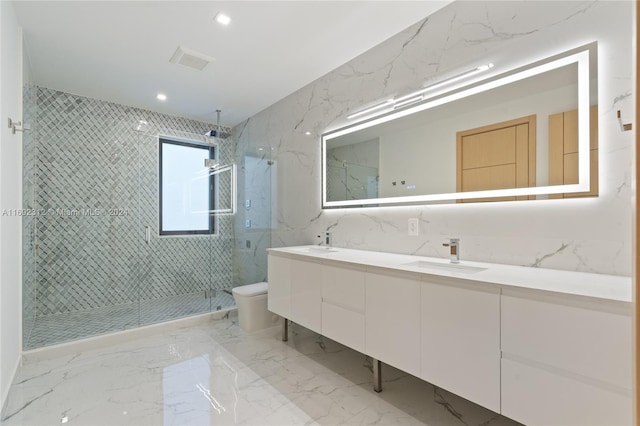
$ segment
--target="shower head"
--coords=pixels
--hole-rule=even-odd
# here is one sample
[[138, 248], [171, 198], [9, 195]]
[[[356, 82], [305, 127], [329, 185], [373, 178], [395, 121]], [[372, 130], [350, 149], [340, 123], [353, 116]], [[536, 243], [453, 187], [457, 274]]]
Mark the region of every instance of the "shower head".
[[205, 133], [205, 136], [210, 137], [221, 137], [220, 132], [220, 118], [221, 110], [217, 108], [216, 112], [217, 116], [217, 120], [216, 129], [214, 130], [210, 130]]

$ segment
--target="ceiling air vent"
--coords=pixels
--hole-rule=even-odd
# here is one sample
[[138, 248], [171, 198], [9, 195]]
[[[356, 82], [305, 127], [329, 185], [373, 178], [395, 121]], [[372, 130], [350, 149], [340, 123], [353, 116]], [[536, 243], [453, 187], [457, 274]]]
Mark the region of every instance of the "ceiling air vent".
[[178, 64], [196, 70], [201, 71], [211, 62], [215, 60], [215, 59], [199, 52], [186, 48], [182, 46], [178, 46], [175, 52], [172, 56], [170, 60], [171, 63]]

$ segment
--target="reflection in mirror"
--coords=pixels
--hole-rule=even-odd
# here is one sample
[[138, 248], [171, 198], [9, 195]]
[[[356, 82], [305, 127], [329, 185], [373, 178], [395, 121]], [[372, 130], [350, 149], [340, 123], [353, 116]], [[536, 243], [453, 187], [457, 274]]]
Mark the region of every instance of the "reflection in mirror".
[[[487, 80], [441, 94], [414, 105], [323, 135], [323, 207], [357, 206], [395, 203], [518, 200], [553, 197], [597, 195], [596, 185], [589, 186], [589, 177], [597, 183], [597, 104], [595, 44], [586, 49], [575, 50]], [[586, 146], [586, 160], [579, 147]], [[581, 175], [579, 164], [586, 165]], [[593, 115], [589, 121], [589, 104]], [[580, 119], [587, 125], [579, 126]]]
[[379, 137], [370, 140], [342, 145], [338, 142], [332, 144], [326, 153], [327, 199], [331, 201], [378, 198], [379, 155], [380, 151]]

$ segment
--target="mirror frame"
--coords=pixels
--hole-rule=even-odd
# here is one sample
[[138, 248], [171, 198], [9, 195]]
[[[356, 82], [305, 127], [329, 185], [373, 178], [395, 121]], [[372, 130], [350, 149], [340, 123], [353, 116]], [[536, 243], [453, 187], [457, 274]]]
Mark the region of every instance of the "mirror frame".
[[[321, 137], [322, 209], [332, 208], [359, 207], [405, 204], [428, 203], [478, 198], [558, 194], [567, 193], [586, 192], [590, 190], [590, 138], [589, 131], [590, 83], [590, 58], [592, 48], [595, 59], [596, 42], [503, 73], [496, 76], [437, 92], [424, 98], [422, 102], [389, 112], [376, 114], [375, 111], [367, 118], [354, 124], [323, 133]], [[425, 110], [486, 91], [571, 64], [577, 64], [578, 74], [578, 161], [579, 175], [577, 184], [559, 185], [435, 194], [335, 201], [327, 201], [326, 186], [326, 166], [327, 142], [337, 137]]]

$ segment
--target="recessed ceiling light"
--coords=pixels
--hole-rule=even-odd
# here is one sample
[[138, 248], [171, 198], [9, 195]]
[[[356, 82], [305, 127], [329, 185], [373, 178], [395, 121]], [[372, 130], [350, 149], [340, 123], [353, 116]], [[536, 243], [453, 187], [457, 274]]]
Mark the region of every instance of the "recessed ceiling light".
[[231, 21], [231, 18], [225, 14], [221, 12], [218, 12], [214, 18], [219, 24], [227, 26]]
[[311, 132], [307, 131], [306, 133], [305, 131], [305, 135], [309, 136], [310, 134], [311, 136]]
[[157, 99], [161, 101], [165, 101], [167, 98], [167, 96], [166, 95], [162, 93], [158, 93], [156, 97], [157, 97]]

